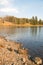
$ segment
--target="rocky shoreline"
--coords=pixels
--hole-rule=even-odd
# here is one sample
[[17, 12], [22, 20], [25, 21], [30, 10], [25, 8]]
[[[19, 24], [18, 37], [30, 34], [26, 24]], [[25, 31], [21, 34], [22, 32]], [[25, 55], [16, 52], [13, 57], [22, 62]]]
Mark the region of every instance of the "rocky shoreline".
[[39, 64], [37, 65], [42, 64], [42, 59], [38, 57], [34, 58], [30, 58], [32, 57], [28, 54], [28, 50], [23, 48], [22, 45], [22, 44], [15, 42], [6, 40], [4, 37], [0, 37], [0, 65], [35, 65]]

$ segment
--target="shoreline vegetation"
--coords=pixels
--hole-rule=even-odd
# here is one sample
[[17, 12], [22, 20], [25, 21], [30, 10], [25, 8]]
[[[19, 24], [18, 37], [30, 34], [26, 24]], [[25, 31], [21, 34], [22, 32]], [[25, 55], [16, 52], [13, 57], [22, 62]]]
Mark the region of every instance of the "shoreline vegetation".
[[42, 59], [38, 57], [37, 56], [34, 60], [34, 56], [32, 59], [28, 52], [29, 51], [21, 46], [24, 46], [20, 43], [15, 42], [11, 41], [8, 40], [3, 37], [0, 37], [0, 64], [3, 65], [37, 65], [38, 63], [38, 65], [42, 64]]
[[10, 26], [19, 27], [23, 27], [36, 26], [43, 26], [43, 20], [39, 19], [39, 21], [36, 15], [36, 17], [32, 17], [31, 19], [25, 18], [19, 18], [12, 16], [5, 16], [7, 17], [2, 17], [4, 18], [0, 17], [0, 26]]

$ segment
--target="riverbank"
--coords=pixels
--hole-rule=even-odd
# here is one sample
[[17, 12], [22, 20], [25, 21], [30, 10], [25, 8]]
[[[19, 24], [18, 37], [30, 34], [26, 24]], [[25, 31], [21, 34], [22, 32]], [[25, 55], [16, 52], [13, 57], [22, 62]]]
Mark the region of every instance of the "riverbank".
[[4, 21], [0, 20], [0, 26], [5, 26], [5, 27], [9, 26], [20, 27], [30, 27], [39, 26], [43, 26], [43, 25], [33, 25], [29, 23], [21, 24], [17, 24], [6, 21], [2, 22]]
[[30, 59], [30, 55], [28, 54], [28, 50], [23, 48], [22, 46], [23, 45], [19, 43], [6, 40], [4, 37], [0, 37], [0, 64], [3, 65], [38, 65], [36, 64], [31, 60]]
[[9, 26], [20, 27], [30, 27], [39, 26], [43, 26], [43, 25], [33, 25], [28, 23], [22, 24], [16, 24], [8, 22], [6, 22], [1, 25], [3, 26]]

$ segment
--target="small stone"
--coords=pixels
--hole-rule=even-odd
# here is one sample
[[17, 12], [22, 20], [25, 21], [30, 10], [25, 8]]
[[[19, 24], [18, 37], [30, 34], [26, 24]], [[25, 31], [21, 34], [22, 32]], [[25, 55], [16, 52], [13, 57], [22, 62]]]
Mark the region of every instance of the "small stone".
[[11, 65], [15, 65], [13, 62]]
[[25, 63], [22, 64], [25, 65]]
[[24, 64], [27, 65], [27, 63]]
[[21, 58], [21, 61], [23, 61], [23, 58]]
[[39, 65], [42, 64], [42, 59], [38, 57], [35, 57], [34, 62]]
[[17, 49], [16, 51], [14, 48], [14, 52], [19, 53]]
[[31, 59], [31, 55], [28, 55], [28, 58]]
[[26, 62], [26, 60], [27, 59], [23, 58], [23, 62]]
[[12, 49], [10, 48], [6, 48], [10, 51], [12, 51]]

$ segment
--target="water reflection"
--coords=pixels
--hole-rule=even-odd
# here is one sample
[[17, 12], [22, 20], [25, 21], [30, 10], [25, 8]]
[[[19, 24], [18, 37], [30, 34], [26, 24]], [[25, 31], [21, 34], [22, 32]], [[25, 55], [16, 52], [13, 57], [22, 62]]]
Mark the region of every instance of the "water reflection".
[[40, 25], [39, 27], [34, 26], [36, 27], [30, 27], [30, 32], [32, 36], [37, 36], [39, 33], [40, 35], [41, 29]]
[[37, 27], [30, 27], [30, 31], [33, 37], [35, 35], [36, 37], [37, 33]]
[[35, 27], [23, 28], [16, 28], [12, 26], [8, 27], [2, 27], [1, 25], [0, 30], [0, 34], [3, 33], [7, 33], [8, 35], [13, 34], [25, 33], [23, 34], [28, 33], [33, 36], [38, 36], [36, 35], [40, 34], [41, 30], [42, 27]]

